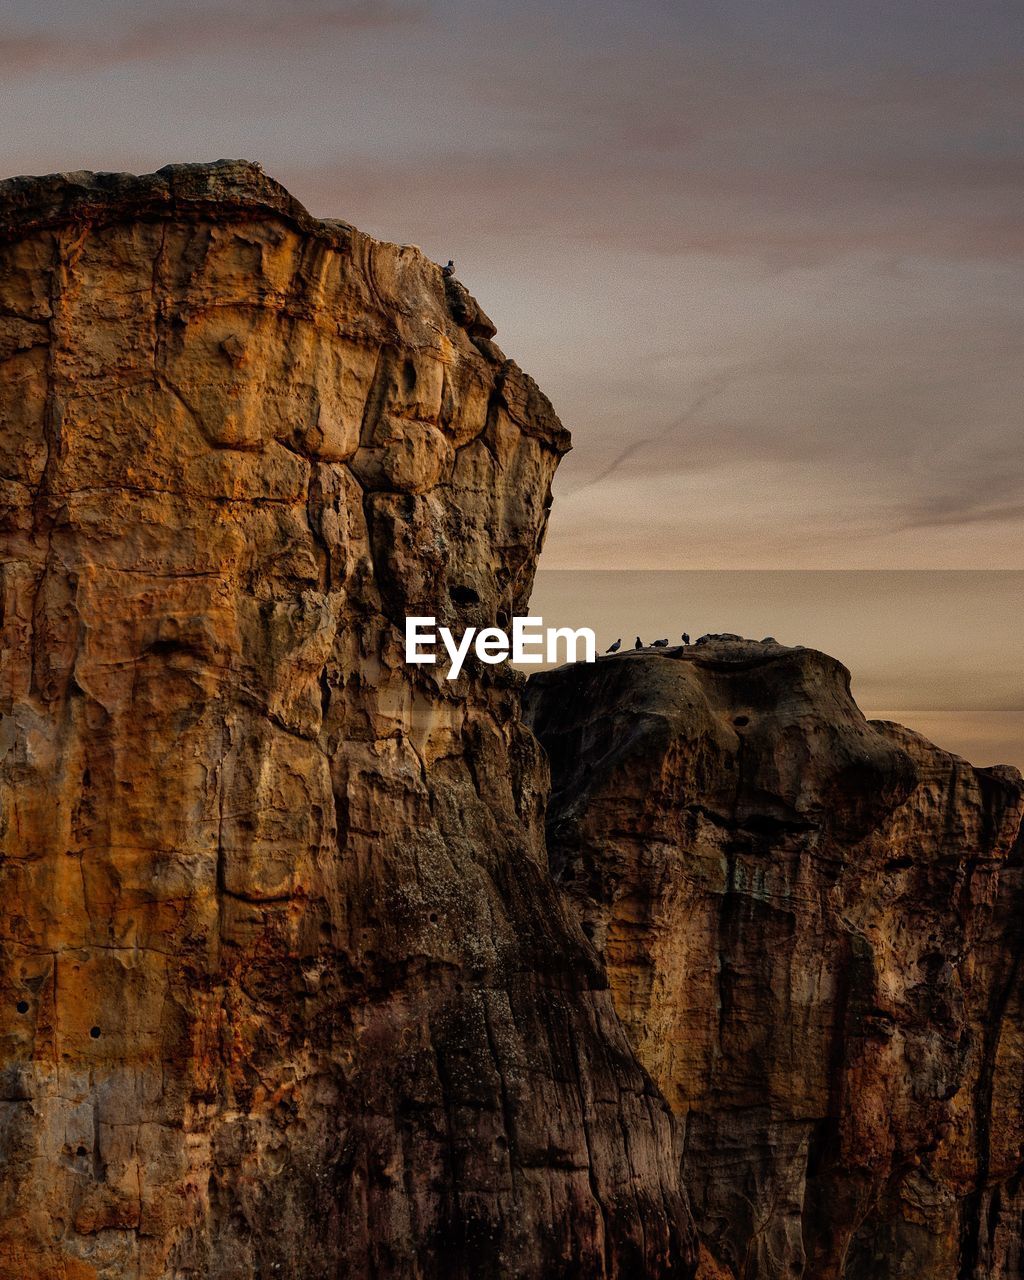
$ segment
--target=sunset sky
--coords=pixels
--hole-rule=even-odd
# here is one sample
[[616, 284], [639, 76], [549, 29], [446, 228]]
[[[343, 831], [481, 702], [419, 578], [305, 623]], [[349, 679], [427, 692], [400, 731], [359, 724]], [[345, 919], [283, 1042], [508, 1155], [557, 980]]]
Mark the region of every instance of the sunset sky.
[[86, 168], [149, 171], [171, 161], [255, 158], [318, 215], [341, 217], [380, 237], [418, 244], [439, 262], [455, 256], [460, 277], [498, 324], [500, 344], [537, 378], [574, 434], [575, 450], [561, 467], [544, 568], [1024, 569], [1024, 470], [1021, 465], [1024, 310], [1024, 10], [1018, 0], [567, 0], [544, 4], [511, 0], [224, 0], [7, 0], [0, 22], [5, 174]]
[[499, 341], [541, 382], [575, 436], [576, 448], [560, 475], [545, 567], [1021, 567], [1024, 563], [1024, 484], [1019, 445], [1024, 383], [1024, 163], [1024, 11], [1017, 0], [709, 0], [385, 1], [8, 0], [0, 24], [5, 174], [84, 168], [149, 170], [174, 160], [257, 158], [315, 213], [342, 217], [381, 237], [419, 244], [441, 262], [449, 257], [499, 327]]

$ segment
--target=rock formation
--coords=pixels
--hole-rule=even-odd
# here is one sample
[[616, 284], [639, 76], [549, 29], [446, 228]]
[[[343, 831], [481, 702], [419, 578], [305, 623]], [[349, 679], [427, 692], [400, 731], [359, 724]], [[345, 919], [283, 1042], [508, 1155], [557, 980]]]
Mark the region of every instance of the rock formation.
[[0, 516], [3, 532], [0, 680], [0, 847], [2, 851], [2, 1204], [0, 1276], [28, 1280], [186, 1280], [688, 1276], [693, 1248], [670, 1112], [629, 1046], [593, 951], [548, 876], [542, 830], [547, 771], [534, 738], [520, 725], [516, 674], [472, 663], [453, 685], [402, 662], [403, 617], [430, 613], [449, 626], [492, 624], [526, 608], [556, 465], [569, 442], [542, 393], [492, 342], [494, 328], [465, 291], [414, 248], [379, 243], [342, 223], [316, 221], [254, 165], [175, 166], [150, 176], [71, 174], [0, 185]]
[[1013, 768], [975, 769], [897, 725], [866, 721], [851, 698], [849, 675], [839, 663], [814, 651], [712, 637], [692, 648], [627, 654], [535, 675], [525, 705], [553, 766], [548, 829], [550, 862], [607, 966], [615, 1003], [642, 1060], [671, 1104], [682, 1128], [684, 1179], [698, 1227], [726, 1273], [745, 1280], [814, 1280], [1009, 1280], [1024, 1275], [1024, 1028], [1020, 968], [1024, 937], [1024, 847], [1017, 836], [1024, 787]]
[[975, 770], [902, 728], [863, 720], [841, 665], [814, 652], [720, 636], [689, 649], [627, 654], [534, 677], [527, 710], [554, 769], [546, 851], [547, 759], [520, 715], [521, 676], [471, 659], [458, 682], [403, 662], [403, 619], [426, 614], [459, 631], [525, 614], [557, 462], [570, 443], [545, 397], [493, 342], [494, 327], [466, 291], [413, 248], [378, 243], [343, 223], [315, 220], [254, 165], [225, 162], [144, 176], [75, 174], [0, 183], [0, 949], [0, 1280], [687, 1280], [697, 1264], [696, 1215], [702, 1280], [1007, 1280], [1024, 1275], [1024, 1015], [1018, 970], [1024, 941], [1021, 779], [1012, 769]]

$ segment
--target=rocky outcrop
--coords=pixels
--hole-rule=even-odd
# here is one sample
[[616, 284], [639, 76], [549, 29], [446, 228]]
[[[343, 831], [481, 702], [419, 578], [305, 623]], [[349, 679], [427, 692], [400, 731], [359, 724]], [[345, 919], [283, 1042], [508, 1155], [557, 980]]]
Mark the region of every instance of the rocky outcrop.
[[751, 1280], [1007, 1280], [1024, 1275], [1024, 1152], [1021, 779], [1013, 769], [976, 770], [898, 726], [864, 721], [841, 665], [819, 654], [720, 636], [683, 650], [631, 653], [534, 677], [527, 708], [554, 770], [546, 849], [547, 760], [520, 716], [521, 678], [471, 659], [457, 682], [403, 662], [403, 619], [427, 614], [458, 631], [525, 614], [556, 466], [569, 441], [543, 394], [494, 343], [494, 327], [466, 291], [413, 248], [381, 244], [340, 222], [317, 221], [254, 165], [176, 166], [148, 176], [76, 174], [0, 183], [0, 1154], [0, 1280], [360, 1280], [619, 1280], [692, 1275], [698, 1255], [684, 1184], [702, 1232], [699, 1276]]
[[470, 297], [414, 248], [379, 243], [342, 223], [316, 221], [254, 165], [225, 164], [169, 168], [151, 176], [72, 174], [0, 185], [0, 519], [3, 541], [0, 676], [0, 837], [3, 853], [0, 1275], [25, 1280], [324, 1278], [686, 1276], [693, 1252], [669, 1110], [631, 1050], [592, 950], [549, 879], [541, 829], [547, 772], [535, 740], [520, 724], [515, 673], [471, 664], [454, 684], [402, 663], [403, 617], [431, 613], [450, 626], [490, 624], [525, 610], [564, 432], [538, 388], [493, 343], [493, 327]]
[[839, 663], [813, 651], [713, 637], [686, 649], [627, 654], [535, 675], [526, 696], [529, 719], [551, 758], [553, 791], [548, 821], [551, 864], [606, 964], [615, 1004], [641, 1057], [684, 1127], [684, 1178], [700, 1230], [715, 1258], [743, 1280], [804, 1276], [816, 1280], [1004, 1280], [1024, 1274], [1024, 1126], [1021, 1066], [1024, 1019], [1019, 967], [1024, 940], [1020, 774], [1009, 768], [975, 769], [897, 725], [865, 721], [851, 697], [848, 673]]

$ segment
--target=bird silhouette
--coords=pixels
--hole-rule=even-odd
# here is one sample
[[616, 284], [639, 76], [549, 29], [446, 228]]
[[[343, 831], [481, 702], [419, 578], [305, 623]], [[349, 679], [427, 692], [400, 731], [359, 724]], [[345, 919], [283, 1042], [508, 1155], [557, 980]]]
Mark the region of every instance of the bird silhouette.
[[669, 642], [667, 638], [654, 641], [652, 647], [667, 647]]
[[637, 635], [634, 647], [635, 650], [640, 650], [644, 647], [640, 637]]
[[442, 274], [445, 278], [449, 278], [454, 275], [455, 269], [454, 260], [449, 259], [446, 265], [442, 268]]
[[682, 633], [681, 638], [683, 645], [689, 646], [691, 642], [688, 633]]
[[614, 653], [618, 652], [621, 646], [621, 638], [618, 638], [613, 644], [609, 646], [606, 652], [610, 653]]

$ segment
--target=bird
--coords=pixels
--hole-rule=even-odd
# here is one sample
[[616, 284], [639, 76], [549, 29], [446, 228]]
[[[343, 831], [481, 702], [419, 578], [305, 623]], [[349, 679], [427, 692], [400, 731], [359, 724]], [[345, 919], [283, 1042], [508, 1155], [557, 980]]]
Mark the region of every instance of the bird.
[[618, 652], [621, 646], [621, 638], [619, 638], [611, 645], [610, 645], [606, 651], [608, 653], [614, 653]]
[[669, 642], [667, 638], [654, 641], [652, 647], [667, 647]]
[[446, 264], [442, 269], [442, 274], [446, 279], [451, 277], [454, 275], [455, 269], [454, 261], [450, 258]]
[[691, 642], [690, 637], [687, 633], [682, 633], [681, 636], [682, 643], [687, 646], [689, 646]]
[[641, 650], [644, 646], [639, 636], [637, 636], [634, 647], [635, 650]]

